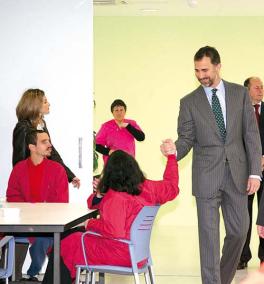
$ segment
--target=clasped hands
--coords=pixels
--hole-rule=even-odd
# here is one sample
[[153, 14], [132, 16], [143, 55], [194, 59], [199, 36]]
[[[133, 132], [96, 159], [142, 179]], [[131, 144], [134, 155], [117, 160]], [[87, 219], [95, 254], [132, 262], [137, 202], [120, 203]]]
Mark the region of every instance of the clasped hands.
[[164, 156], [173, 155], [177, 154], [176, 153], [176, 148], [175, 144], [172, 139], [167, 139], [163, 140], [161, 145], [160, 148], [161, 151]]

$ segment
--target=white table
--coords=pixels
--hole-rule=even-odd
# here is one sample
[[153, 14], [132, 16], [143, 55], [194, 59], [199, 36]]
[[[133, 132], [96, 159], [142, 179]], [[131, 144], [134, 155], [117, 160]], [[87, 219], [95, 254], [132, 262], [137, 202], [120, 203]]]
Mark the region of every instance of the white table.
[[68, 203], [3, 203], [3, 208], [19, 208], [20, 210], [19, 218], [7, 219], [3, 216], [3, 209], [0, 208], [0, 232], [11, 233], [53, 233], [54, 237], [54, 277], [53, 275], [54, 284], [60, 284], [60, 234], [73, 227], [96, 215], [96, 210], [88, 210], [86, 203], [82, 204]]

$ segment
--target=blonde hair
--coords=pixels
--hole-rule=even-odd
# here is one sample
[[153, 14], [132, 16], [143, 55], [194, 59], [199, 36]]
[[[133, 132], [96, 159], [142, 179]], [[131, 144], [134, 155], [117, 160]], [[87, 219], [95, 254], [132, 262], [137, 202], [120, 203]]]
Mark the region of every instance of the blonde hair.
[[39, 89], [27, 89], [29, 90], [25, 91], [20, 100], [16, 108], [16, 113], [18, 120], [19, 121], [24, 120], [28, 120], [34, 125], [32, 126], [37, 126], [38, 123], [40, 118], [40, 112], [42, 107], [43, 101], [43, 99], [45, 95], [44, 91], [43, 91]]

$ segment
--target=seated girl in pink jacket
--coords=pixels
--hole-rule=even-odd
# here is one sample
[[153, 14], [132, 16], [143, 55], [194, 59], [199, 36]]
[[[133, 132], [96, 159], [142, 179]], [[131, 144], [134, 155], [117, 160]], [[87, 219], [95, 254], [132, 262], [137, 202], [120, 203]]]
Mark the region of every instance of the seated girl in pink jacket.
[[[174, 149], [170, 155], [165, 154], [167, 157], [167, 162], [162, 181], [153, 181], [145, 178], [135, 159], [130, 155], [120, 150], [115, 151], [109, 158], [108, 162], [105, 166], [98, 188], [98, 192], [91, 194], [88, 200], [88, 208], [99, 208], [100, 212], [100, 219], [90, 219], [85, 229], [100, 233], [103, 237], [92, 236], [88, 235], [86, 239], [86, 243], [88, 263], [93, 265], [102, 264], [125, 266], [131, 266], [127, 245], [113, 241], [111, 238], [120, 238], [129, 239], [131, 225], [139, 212], [143, 206], [161, 204], [174, 199], [179, 194], [178, 183], [178, 168]], [[62, 272], [62, 283], [66, 284], [71, 283], [75, 277], [77, 264], [84, 264], [84, 261], [81, 244], [81, 238], [82, 232], [76, 232], [69, 235], [62, 240], [61, 244]], [[44, 284], [51, 283], [53, 266], [50, 260], [43, 282]]]

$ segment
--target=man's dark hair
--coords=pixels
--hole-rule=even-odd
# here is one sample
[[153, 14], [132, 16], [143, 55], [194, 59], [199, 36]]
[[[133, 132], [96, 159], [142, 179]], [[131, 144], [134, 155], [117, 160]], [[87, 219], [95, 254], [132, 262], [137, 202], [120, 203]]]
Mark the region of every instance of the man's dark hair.
[[139, 186], [144, 182], [145, 178], [143, 173], [140, 168], [137, 162], [132, 156], [121, 150], [115, 150], [110, 156], [105, 166], [102, 174], [102, 178], [99, 183], [98, 188], [100, 192], [104, 194], [110, 189], [119, 192], [126, 192], [132, 195], [139, 195], [141, 191]]
[[37, 143], [37, 134], [43, 133], [47, 133], [47, 132], [43, 130], [31, 129], [26, 135], [25, 142], [26, 140], [26, 145], [28, 146], [30, 144], [36, 145]]
[[248, 88], [249, 88], [250, 82], [250, 81], [252, 77], [247, 78], [244, 82], [244, 86]]
[[112, 114], [113, 112], [114, 107], [119, 106], [123, 106], [126, 112], [127, 107], [123, 100], [119, 99], [116, 99], [116, 101], [115, 99], [111, 105], [111, 110]]
[[212, 64], [216, 65], [221, 63], [221, 61], [220, 56], [218, 52], [214, 47], [206, 46], [201, 48], [200, 48], [196, 53], [194, 57], [194, 61], [199, 61], [203, 59], [203, 57], [209, 57], [211, 61]]

